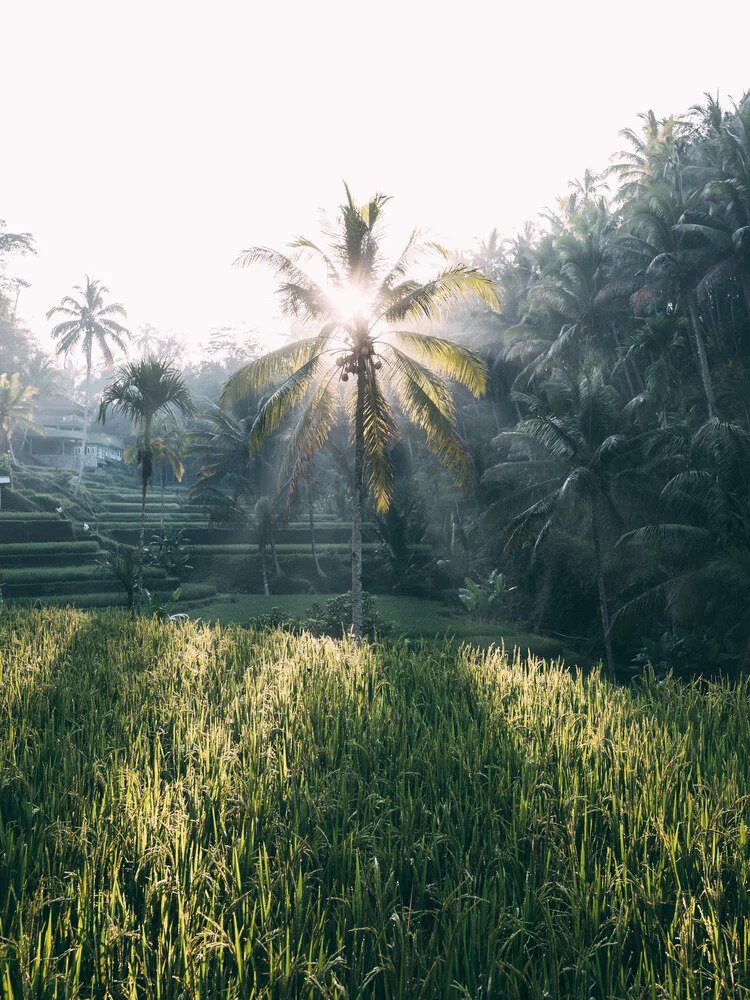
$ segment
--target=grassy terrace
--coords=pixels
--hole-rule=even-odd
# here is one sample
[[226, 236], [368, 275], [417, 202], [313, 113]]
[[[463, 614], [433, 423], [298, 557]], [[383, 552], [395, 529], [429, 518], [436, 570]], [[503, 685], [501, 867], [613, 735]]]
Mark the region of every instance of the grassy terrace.
[[[518, 648], [524, 656], [530, 649], [533, 655], [555, 659], [561, 657], [571, 664], [584, 661], [561, 640], [519, 631], [497, 624], [476, 622], [447, 604], [413, 597], [377, 595], [376, 606], [382, 618], [393, 623], [392, 636], [402, 635], [412, 640], [442, 638], [447, 637], [485, 647], [503, 642], [509, 651]], [[304, 595], [298, 594], [265, 596], [261, 594], [220, 596], [207, 603], [200, 611], [201, 619], [212, 622], [247, 624], [276, 606], [290, 616], [301, 618], [314, 601], [324, 605], [328, 595]]]
[[653, 685], [628, 690], [540, 663], [509, 663], [504, 655], [435, 644], [356, 648], [333, 641], [198, 624], [160, 625], [154, 621], [50, 609], [40, 613], [9, 612], [0, 621], [0, 994], [4, 997], [252, 998], [301, 997], [663, 998], [740, 997], [750, 985], [750, 843], [746, 811], [750, 787], [750, 687]]

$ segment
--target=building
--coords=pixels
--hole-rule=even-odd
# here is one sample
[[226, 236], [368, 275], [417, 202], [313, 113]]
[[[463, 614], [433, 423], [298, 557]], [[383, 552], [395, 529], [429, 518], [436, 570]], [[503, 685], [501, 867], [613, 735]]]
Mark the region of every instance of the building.
[[[65, 396], [55, 395], [38, 405], [35, 420], [43, 430], [43, 435], [29, 429], [25, 437], [20, 453], [23, 462], [30, 465], [40, 465], [61, 469], [77, 470], [83, 442], [84, 416], [84, 407]], [[100, 424], [89, 422], [83, 468], [88, 471], [103, 467], [110, 463], [122, 461], [124, 445], [120, 439], [104, 432]]]

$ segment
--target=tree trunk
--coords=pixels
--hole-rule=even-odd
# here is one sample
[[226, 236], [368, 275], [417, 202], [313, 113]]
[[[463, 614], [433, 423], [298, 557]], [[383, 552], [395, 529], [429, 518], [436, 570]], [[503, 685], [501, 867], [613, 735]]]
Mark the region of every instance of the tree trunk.
[[77, 479], [73, 494], [73, 498], [77, 498], [82, 480], [86, 449], [89, 417], [90, 387], [91, 358], [90, 351], [87, 355], [87, 365], [85, 389], [84, 417], [81, 450]]
[[708, 419], [715, 417], [716, 405], [710, 371], [708, 364], [706, 350], [694, 293], [690, 291], [687, 296], [688, 306], [695, 349], [698, 361], [699, 372], [706, 398]]
[[[744, 270], [742, 278], [742, 287], [748, 322], [750, 322], [750, 275]], [[750, 261], [745, 261], [745, 266], [750, 269]]]
[[265, 544], [260, 550], [264, 595], [268, 598], [270, 595], [270, 590], [268, 580], [267, 563]]
[[[635, 398], [637, 394], [628, 369], [628, 361], [623, 359], [623, 370], [630, 395], [631, 400]], [[621, 349], [621, 343], [616, 325], [614, 322], [610, 325], [618, 356], [618, 360], [620, 360], [619, 353]]]
[[161, 535], [164, 536], [165, 508], [165, 486], [166, 472], [164, 460], [162, 458], [161, 469], [161, 501], [160, 524]]
[[140, 529], [139, 556], [139, 577], [138, 581], [139, 595], [139, 602], [142, 610], [144, 605], [143, 582], [143, 574], [145, 554], [144, 550], [145, 546], [145, 527], [146, 501], [148, 480], [144, 470], [142, 474], [141, 520]]
[[352, 503], [352, 585], [351, 589], [352, 607], [352, 633], [356, 640], [360, 641], [362, 637], [363, 615], [362, 580], [362, 530], [361, 523], [363, 499], [364, 473], [364, 399], [366, 380], [363, 362], [360, 358], [357, 375], [357, 395], [355, 411], [355, 455]]
[[270, 528], [270, 541], [276, 577], [279, 577], [283, 575], [277, 556], [273, 527]]
[[325, 579], [327, 576], [320, 565], [316, 549], [315, 534], [314, 509], [311, 490], [308, 483], [307, 488], [307, 496], [312, 554], [317, 573], [319, 577]]
[[606, 653], [608, 673], [611, 682], [615, 682], [615, 673], [610, 631], [610, 623], [605, 583], [599, 531], [599, 503], [597, 497], [593, 496], [591, 501], [592, 505], [592, 530], [601, 618]]

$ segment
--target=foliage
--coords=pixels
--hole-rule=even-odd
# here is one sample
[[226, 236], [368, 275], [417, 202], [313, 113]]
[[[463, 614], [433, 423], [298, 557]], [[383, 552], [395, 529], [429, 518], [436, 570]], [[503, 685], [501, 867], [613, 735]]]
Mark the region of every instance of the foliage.
[[[301, 623], [301, 627], [315, 635], [321, 636], [325, 635], [340, 638], [350, 632], [352, 624], [352, 596], [350, 592], [329, 598], [324, 607], [315, 601], [307, 610], [305, 616]], [[362, 621], [362, 635], [369, 639], [386, 637], [392, 629], [392, 623], [383, 621], [377, 609], [375, 597], [364, 591], [362, 597], [363, 616]]]
[[151, 563], [159, 566], [178, 579], [183, 580], [193, 568], [190, 564], [191, 554], [188, 540], [185, 535], [185, 529], [177, 528], [166, 528], [152, 535], [149, 546]]
[[[137, 550], [130, 546], [118, 545], [114, 548], [107, 550], [99, 563], [100, 569], [111, 576], [120, 583], [125, 592], [127, 601], [127, 608], [133, 610], [139, 584], [140, 560]], [[69, 570], [66, 574], [66, 578], [70, 578]]]
[[144, 589], [144, 599], [142, 609], [143, 613], [162, 622], [167, 621], [174, 622], [187, 619], [188, 615], [172, 613], [182, 593], [182, 588], [177, 588], [168, 598], [164, 599], [157, 593]]
[[42, 429], [33, 421], [34, 409], [34, 398], [37, 394], [37, 387], [27, 384], [23, 385], [20, 373], [15, 373], [10, 376], [3, 372], [0, 376], [0, 452], [8, 454], [11, 464], [15, 462], [12, 443], [14, 431], [18, 428], [28, 428], [43, 434]]
[[465, 578], [465, 587], [459, 589], [458, 594], [459, 599], [471, 615], [483, 622], [497, 617], [503, 613], [507, 595], [517, 588], [508, 586], [503, 574], [494, 568], [487, 577], [476, 582], [469, 577]]

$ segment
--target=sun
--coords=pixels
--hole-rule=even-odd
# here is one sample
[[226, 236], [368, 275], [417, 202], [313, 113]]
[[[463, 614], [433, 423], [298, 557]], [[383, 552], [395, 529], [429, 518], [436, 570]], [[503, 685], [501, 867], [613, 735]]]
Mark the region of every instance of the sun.
[[369, 295], [362, 289], [353, 283], [343, 286], [328, 287], [326, 294], [335, 311], [345, 323], [350, 323], [360, 318], [365, 319], [371, 318], [373, 303]]

